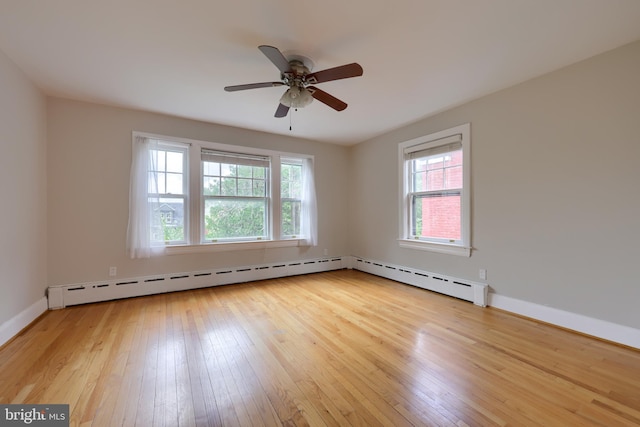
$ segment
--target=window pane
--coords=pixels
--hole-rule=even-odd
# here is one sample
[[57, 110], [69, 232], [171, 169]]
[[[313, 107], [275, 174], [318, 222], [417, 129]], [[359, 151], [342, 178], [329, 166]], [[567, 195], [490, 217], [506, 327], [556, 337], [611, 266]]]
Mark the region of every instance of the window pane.
[[298, 199], [301, 197], [302, 175], [302, 165], [296, 164], [282, 164], [281, 181], [281, 197], [286, 198], [293, 198]]
[[253, 183], [253, 196], [260, 197], [265, 197], [266, 195], [266, 184], [264, 180], [254, 180]]
[[151, 217], [151, 240], [157, 243], [174, 242], [181, 242], [185, 240], [184, 229], [184, 199], [178, 198], [159, 198], [161, 199], [149, 198]]
[[416, 192], [426, 191], [427, 190], [426, 179], [426, 173], [424, 172], [418, 172], [413, 174], [413, 191]]
[[266, 201], [263, 199], [258, 200], [238, 199], [206, 199], [204, 208], [205, 238], [208, 240], [230, 238], [249, 238], [266, 237]]
[[[163, 171], [167, 170], [166, 169], [166, 157], [165, 159], [166, 153], [167, 152], [159, 150], [157, 152], [156, 150], [155, 162], [156, 170]], [[154, 164], [153, 162], [152, 165]]]
[[254, 167], [253, 170], [253, 177], [259, 179], [265, 179], [265, 175], [266, 169], [265, 167]]
[[[431, 170], [427, 172], [426, 179], [426, 191], [442, 190], [444, 187], [444, 169], [437, 169], [435, 170]], [[442, 163], [439, 164], [442, 165]]]
[[157, 190], [159, 194], [167, 193], [166, 192], [166, 174], [164, 173], [158, 173], [156, 174], [157, 178]]
[[224, 163], [222, 164], [221, 165], [221, 176], [226, 176], [224, 177], [232, 176], [236, 176], [236, 165], [228, 164]]
[[286, 181], [285, 182], [284, 178], [281, 184], [281, 197], [284, 198], [291, 198], [291, 183]]
[[461, 240], [461, 194], [445, 193], [413, 198], [412, 235], [419, 237], [452, 240]]
[[435, 156], [434, 156], [427, 158], [427, 170], [441, 169], [444, 165], [445, 160], [445, 156], [439, 155]]
[[237, 186], [238, 196], [252, 196], [253, 194], [252, 181], [251, 179], [245, 179], [239, 178], [237, 181]]
[[217, 177], [213, 177], [205, 176], [203, 179], [203, 190], [205, 195], [220, 195], [220, 179]]
[[173, 149], [159, 149], [150, 151], [147, 187], [149, 194], [158, 196], [149, 198], [150, 217], [149, 222], [151, 241], [156, 244], [173, 244], [186, 242], [185, 229], [185, 212], [187, 204], [185, 194], [185, 162], [187, 150]]
[[445, 161], [445, 167], [461, 166], [463, 162], [462, 163], [463, 155], [462, 150], [457, 150], [459, 151], [452, 152], [448, 155]]
[[462, 150], [412, 160], [411, 168], [412, 175], [410, 192], [436, 191], [462, 188], [463, 179], [462, 178]]
[[152, 193], [154, 194], [158, 192], [158, 177], [156, 172], [150, 171], [148, 174], [148, 190], [147, 188], [148, 193]]
[[463, 187], [463, 170], [462, 165], [458, 166], [454, 166], [450, 167], [445, 170], [445, 189], [454, 189]]
[[183, 174], [169, 173], [165, 175], [167, 180], [166, 185], [166, 193], [171, 194], [183, 194], [184, 189], [183, 184]]
[[252, 166], [243, 165], [239, 165], [238, 168], [238, 176], [240, 177], [247, 178], [251, 178], [252, 176]]
[[415, 159], [413, 162], [413, 168], [415, 172], [425, 171], [427, 168], [427, 159], [425, 158], [418, 158], [420, 159]]
[[301, 181], [302, 177], [302, 165], [292, 165], [292, 172], [290, 180], [298, 182]]
[[236, 184], [237, 180], [234, 178], [222, 178], [221, 183], [221, 195], [224, 196], [236, 196]]
[[[204, 239], [209, 240], [224, 239], [265, 238], [267, 234], [266, 220], [267, 216], [267, 201], [266, 167], [247, 164], [236, 164], [232, 158], [228, 163], [220, 163], [209, 161], [203, 161], [203, 196], [221, 196], [225, 198], [217, 198], [205, 197], [204, 204]], [[252, 201], [251, 198], [260, 198]]]
[[300, 179], [299, 181], [293, 182], [291, 185], [290, 193], [292, 198], [299, 199], [302, 197], [302, 183]]
[[281, 177], [283, 181], [288, 181], [289, 179], [291, 169], [291, 165], [285, 164], [283, 162], [281, 172]]
[[205, 162], [207, 161], [203, 162], [203, 169], [204, 175], [212, 175], [219, 176], [220, 174], [220, 163], [210, 162]]
[[300, 234], [300, 217], [301, 201], [282, 201], [282, 236], [294, 236]]
[[183, 153], [180, 152], [168, 151], [166, 155], [166, 169], [168, 172], [183, 173]]
[[302, 170], [302, 164], [296, 163], [282, 163], [281, 176], [281, 198], [282, 202], [281, 211], [281, 233], [283, 237], [296, 236], [300, 234], [301, 208]]
[[423, 205], [421, 199], [414, 198], [413, 201], [412, 227], [411, 235], [414, 236], [419, 236], [417, 237], [423, 236], [422, 231], [423, 210], [422, 209]]
[[157, 170], [158, 154], [159, 153], [155, 150], [150, 150], [149, 153], [149, 170]]

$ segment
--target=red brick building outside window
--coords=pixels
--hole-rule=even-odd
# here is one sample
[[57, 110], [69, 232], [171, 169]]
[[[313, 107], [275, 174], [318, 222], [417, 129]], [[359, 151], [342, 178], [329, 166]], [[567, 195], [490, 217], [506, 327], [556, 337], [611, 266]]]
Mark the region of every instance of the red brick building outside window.
[[454, 151], [416, 159], [412, 160], [413, 198], [412, 233], [415, 237], [441, 240], [453, 242], [461, 240], [461, 201], [463, 182], [462, 150]]

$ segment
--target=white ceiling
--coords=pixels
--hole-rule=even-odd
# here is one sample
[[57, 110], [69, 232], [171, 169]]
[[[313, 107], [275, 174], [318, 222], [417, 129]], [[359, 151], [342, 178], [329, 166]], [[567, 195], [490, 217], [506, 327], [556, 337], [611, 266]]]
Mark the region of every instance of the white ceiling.
[[[233, 126], [341, 144], [359, 142], [487, 94], [622, 45], [640, 39], [640, 0], [383, 0], [229, 0], [0, 0], [0, 48], [48, 95], [151, 111]], [[222, 87], [229, 85], [280, 80], [277, 68], [256, 48], [262, 44], [274, 45], [285, 53], [303, 54], [313, 59], [316, 71], [357, 61], [365, 69], [362, 77], [324, 83], [317, 86], [349, 104], [347, 109], [338, 113], [318, 101], [292, 114], [293, 130], [289, 130], [290, 118], [277, 119], [273, 116], [284, 87], [275, 87], [228, 93]]]

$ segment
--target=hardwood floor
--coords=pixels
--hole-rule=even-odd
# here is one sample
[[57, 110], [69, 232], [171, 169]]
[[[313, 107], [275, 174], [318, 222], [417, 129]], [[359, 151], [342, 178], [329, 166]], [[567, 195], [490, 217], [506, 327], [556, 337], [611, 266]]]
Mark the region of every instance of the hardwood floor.
[[625, 426], [640, 425], [640, 351], [608, 343], [488, 308], [482, 307], [356, 271], [346, 270], [80, 306], [47, 312], [29, 328], [0, 350], [0, 403], [69, 403], [72, 426], [191, 426], [198, 425], [271, 426], [275, 425], [352, 426]]

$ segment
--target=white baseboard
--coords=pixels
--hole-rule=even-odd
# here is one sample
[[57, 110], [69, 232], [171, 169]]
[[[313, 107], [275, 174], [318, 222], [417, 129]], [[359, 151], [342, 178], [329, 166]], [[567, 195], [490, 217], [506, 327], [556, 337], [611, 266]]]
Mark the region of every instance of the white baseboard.
[[342, 269], [347, 267], [346, 262], [342, 257], [330, 257], [332, 258], [311, 259], [278, 263], [218, 269], [165, 274], [151, 276], [113, 279], [104, 281], [73, 284], [69, 285], [53, 285], [48, 288], [48, 309], [59, 309], [74, 305], [170, 292], [269, 279], [274, 278]]
[[609, 341], [640, 349], [640, 330], [630, 327], [550, 307], [508, 297], [493, 293], [489, 293], [489, 306], [494, 307], [527, 317], [572, 330]]
[[[240, 268], [207, 271], [129, 279], [123, 281], [86, 283], [82, 284], [49, 287], [49, 308], [54, 309], [77, 304], [165, 292], [190, 289], [300, 274], [304, 274], [343, 268], [353, 268], [400, 282], [447, 294], [447, 290], [437, 287], [427, 280], [425, 274], [454, 282], [458, 279], [386, 263], [379, 263], [353, 256], [346, 256], [333, 258]], [[486, 294], [486, 284], [466, 281], [463, 283], [470, 288], [462, 294], [453, 296], [471, 301], [478, 305], [486, 305], [613, 342], [640, 349], [640, 329], [617, 324], [562, 310], [492, 293]], [[47, 299], [44, 298], [0, 326], [0, 345], [6, 342], [47, 309]], [[117, 286], [135, 282], [138, 286]]]
[[32, 322], [39, 316], [47, 310], [47, 298], [43, 297], [17, 315], [0, 325], [0, 346], [6, 343]]
[[[482, 306], [487, 305], [526, 317], [534, 319], [612, 342], [640, 349], [640, 330], [630, 327], [550, 307], [508, 297], [493, 293], [486, 293], [487, 284], [452, 278], [438, 274], [386, 263], [364, 259], [353, 255], [350, 260], [349, 267], [400, 282], [445, 294], [470, 301]], [[454, 283], [458, 281], [472, 285], [472, 289], [452, 292], [455, 287], [443, 287], [440, 281], [429, 281], [422, 276], [434, 277], [438, 276], [443, 277]]]
[[472, 302], [475, 304], [483, 307], [487, 305], [488, 284], [480, 283], [431, 272], [363, 258], [352, 255], [349, 264], [351, 268], [414, 286]]

